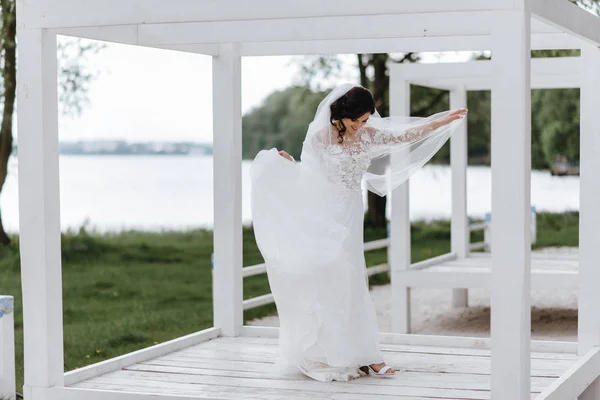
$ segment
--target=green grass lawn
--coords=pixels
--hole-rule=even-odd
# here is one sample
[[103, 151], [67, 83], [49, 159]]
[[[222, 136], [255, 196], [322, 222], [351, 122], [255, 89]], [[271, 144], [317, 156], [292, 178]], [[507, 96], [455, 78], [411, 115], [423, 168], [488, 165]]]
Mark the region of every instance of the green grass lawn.
[[[63, 257], [63, 291], [65, 370], [70, 370], [198, 331], [212, 326], [212, 299], [211, 270], [212, 232], [204, 230], [164, 233], [131, 232], [103, 235], [81, 232], [64, 234], [62, 239]], [[15, 244], [7, 248], [0, 248], [0, 293], [14, 295], [15, 301], [17, 388], [23, 386], [23, 346], [19, 257], [17, 238]], [[416, 222], [412, 227], [412, 262], [450, 252], [450, 226], [448, 221]], [[578, 213], [538, 214], [538, 247], [561, 245], [578, 245]], [[266, 275], [247, 278], [244, 282], [244, 298], [249, 298], [269, 292]], [[244, 266], [262, 262], [250, 228], [244, 230]], [[366, 253], [368, 266], [386, 262], [386, 250], [379, 250]], [[245, 318], [249, 319], [275, 313], [274, 304], [245, 312]], [[385, 237], [385, 230], [366, 229], [365, 240], [369, 241]], [[371, 277], [371, 284], [381, 284], [389, 282], [386, 273]], [[482, 233], [477, 233], [471, 240], [480, 242]]]

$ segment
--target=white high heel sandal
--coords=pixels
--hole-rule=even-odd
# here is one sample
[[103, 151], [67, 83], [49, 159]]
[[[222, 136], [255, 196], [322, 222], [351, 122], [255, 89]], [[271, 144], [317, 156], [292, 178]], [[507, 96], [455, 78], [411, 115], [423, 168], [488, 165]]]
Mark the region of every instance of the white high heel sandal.
[[394, 372], [388, 373], [389, 370], [393, 368], [388, 365], [382, 367], [379, 371], [375, 371], [369, 364], [368, 366], [369, 374], [374, 376], [377, 377], [391, 377], [395, 375], [396, 371]]

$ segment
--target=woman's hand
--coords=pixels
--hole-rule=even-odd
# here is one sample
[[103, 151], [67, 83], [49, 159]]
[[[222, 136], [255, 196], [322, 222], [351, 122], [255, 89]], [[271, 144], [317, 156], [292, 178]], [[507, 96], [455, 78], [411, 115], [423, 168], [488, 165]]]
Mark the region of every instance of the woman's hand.
[[449, 114], [438, 121], [437, 122], [438, 127], [440, 127], [448, 124], [458, 119], [465, 118], [468, 112], [469, 111], [465, 108], [461, 108], [463, 109], [458, 109], [449, 113]]
[[279, 155], [293, 162], [295, 162], [294, 158], [289, 154], [285, 151], [281, 150], [280, 152], [279, 150]]

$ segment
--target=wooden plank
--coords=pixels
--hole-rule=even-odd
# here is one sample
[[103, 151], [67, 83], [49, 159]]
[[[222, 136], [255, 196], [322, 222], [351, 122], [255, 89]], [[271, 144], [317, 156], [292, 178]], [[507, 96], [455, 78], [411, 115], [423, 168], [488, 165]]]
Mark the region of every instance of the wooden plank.
[[[581, 122], [580, 155], [580, 218], [579, 231], [580, 273], [578, 333], [579, 354], [586, 354], [594, 347], [600, 345], [600, 320], [597, 307], [600, 296], [597, 286], [597, 280], [600, 275], [600, 270], [597, 259], [597, 250], [600, 243], [600, 236], [596, 224], [600, 219], [600, 213], [598, 209], [598, 201], [600, 193], [595, 177], [600, 167], [597, 152], [600, 147], [598, 123], [594, 122], [600, 102], [597, 91], [600, 87], [600, 79], [597, 73], [597, 69], [600, 64], [600, 50], [594, 46], [585, 46], [582, 50], [582, 79], [585, 83], [581, 89], [581, 101], [580, 118]], [[592, 400], [600, 397], [600, 379], [595, 379], [580, 397], [581, 400]]]
[[385, 272], [389, 272], [390, 270], [389, 266], [386, 264], [382, 264], [380, 265], [379, 265], [367, 268], [367, 273], [369, 277], [373, 275]]
[[513, 7], [510, 0], [495, 1], [487, 0], [466, 0], [456, 1], [451, 4], [443, 0], [430, 0], [422, 2], [398, 3], [392, 0], [377, 0], [368, 4], [360, 3], [349, 4], [343, 0], [332, 0], [324, 4], [316, 0], [307, 0], [297, 3], [283, 4], [276, 0], [257, 0], [250, 4], [240, 3], [234, 0], [206, 1], [200, 4], [187, 0], [172, 0], [167, 4], [153, 0], [129, 0], [125, 3], [119, 0], [107, 0], [99, 4], [92, 0], [33, 0], [22, 3], [20, 21], [28, 28], [79, 26], [90, 26], [173, 22], [235, 20], [281, 18], [301, 18], [322, 15], [371, 15], [404, 12], [409, 13], [462, 10], [487, 10]]
[[[215, 349], [244, 351], [248, 349], [259, 349], [268, 353], [275, 352], [279, 341], [275, 338], [259, 338], [238, 337], [234, 338], [221, 338], [183, 349], [178, 353], [183, 353], [188, 351], [192, 352], [196, 349], [208, 348]], [[490, 357], [490, 353], [489, 349], [466, 348], [456, 347], [444, 347], [432, 345], [428, 346], [381, 343], [381, 349], [385, 352], [401, 352], [414, 353], [437, 354]], [[575, 361], [579, 358], [576, 354], [571, 353], [532, 352], [532, 359], [555, 359]]]
[[[248, 20], [233, 20], [214, 22], [201, 22], [140, 24], [138, 30], [138, 39], [140, 45], [201, 43], [258, 42], [315, 40], [366, 39], [371, 38], [438, 37], [462, 35], [464, 36], [490, 34], [491, 11], [471, 11], [465, 12], [457, 11], [453, 12], [405, 14], [392, 13], [373, 15], [347, 16], [320, 16], [316, 17]], [[553, 28], [544, 28], [540, 29], [545, 32], [558, 32]], [[362, 29], [355, 29], [358, 25]]]
[[274, 298], [272, 294], [265, 294], [265, 295], [254, 297], [256, 298], [248, 299], [243, 301], [243, 310], [246, 310], [256, 308], [265, 305], [270, 304], [274, 302]]
[[153, 346], [110, 359], [71, 371], [64, 374], [64, 379], [65, 385], [72, 385], [77, 382], [83, 381], [105, 373], [111, 372], [122, 368], [131, 365], [173, 352], [189, 346], [215, 338], [219, 336], [220, 332], [219, 328], [210, 328], [205, 330], [185, 336]]
[[[490, 390], [490, 375], [455, 374], [441, 373], [429, 373], [406, 371], [398, 371], [398, 379], [350, 381], [348, 385], [356, 384], [367, 385], [383, 385], [392, 387], [399, 386], [428, 387], [444, 389]], [[135, 365], [125, 369], [129, 371], [142, 371], [151, 373], [172, 374], [181, 374], [248, 378], [268, 380], [280, 378], [278, 376], [254, 371], [232, 371], [203, 368], [191, 368], [156, 365]], [[556, 378], [534, 377], [532, 381], [532, 392], [540, 392], [552, 384]], [[285, 376], [286, 380], [306, 381], [306, 377], [298, 371], [298, 374]]]
[[389, 238], [383, 238], [385, 239], [381, 239], [368, 242], [364, 243], [364, 252], [383, 248], [387, 248], [389, 246], [390, 240]]
[[139, 387], [131, 389], [137, 391], [124, 391], [122, 385], [110, 385], [90, 385], [90, 388], [68, 387], [56, 387], [45, 390], [34, 388], [31, 392], [26, 394], [27, 398], [50, 400], [144, 400], [152, 399], [161, 400], [183, 400], [192, 399], [215, 400], [232, 399], [227, 395], [195, 393], [190, 390], [187, 391], [177, 390], [173, 392], [156, 394], [151, 392], [148, 388]]
[[259, 264], [251, 266], [244, 267], [243, 270], [242, 275], [244, 278], [246, 277], [258, 275], [263, 274], [267, 272], [266, 268], [266, 264], [262, 263], [264, 264]]
[[578, 340], [580, 344], [579, 354], [583, 355], [595, 346], [600, 346], [600, 315], [598, 311], [598, 305], [600, 301], [600, 291], [598, 287], [600, 276], [600, 266], [598, 260], [598, 249], [600, 245], [600, 232], [597, 224], [600, 220], [600, 211], [598, 207], [600, 199], [600, 190], [597, 177], [600, 170], [600, 159], [597, 153], [600, 149], [600, 126], [597, 122], [598, 108], [600, 101], [598, 93], [600, 86], [600, 79], [598, 75], [598, 69], [600, 65], [600, 50], [593, 46], [587, 46], [582, 49], [582, 78], [585, 83], [581, 89], [581, 101], [580, 118], [581, 122], [580, 147], [580, 212], [579, 235], [579, 282], [580, 286], [579, 297]]
[[[271, 42], [250, 42], [241, 44], [240, 51], [242, 56], [284, 55], [331, 54], [333, 48], [337, 54], [374, 53], [424, 51], [483, 51], [491, 49], [491, 41], [489, 35], [470, 35], [468, 36], [422, 37], [404, 38], [400, 40], [393, 38], [386, 38], [368, 39], [360, 38], [352, 40], [326, 40]], [[564, 33], [532, 34], [532, 49], [548, 50], [557, 49], [578, 49], [582, 46], [579, 40]], [[197, 45], [189, 44], [189, 48], [206, 45]], [[206, 53], [203, 48], [199, 48], [199, 53]]]
[[23, 300], [25, 382], [30, 386], [46, 387], [63, 385], [63, 354], [62, 295], [60, 227], [60, 199], [59, 176], [56, 36], [40, 30], [23, 30], [19, 27], [18, 33], [19, 39], [18, 54], [19, 58], [17, 100], [18, 104], [19, 192], [19, 235]]
[[95, 40], [105, 41], [124, 44], [134, 45], [138, 45], [137, 25], [112, 25], [110, 26], [78, 27], [53, 29], [49, 30], [50, 33], [80, 38], [85, 38]]
[[245, 337], [268, 338], [277, 338], [279, 334], [279, 327], [253, 326], [244, 325], [241, 330], [241, 337]]
[[570, 2], [559, 0], [531, 0], [531, 11], [535, 18], [583, 40], [595, 46], [600, 45], [600, 19], [591, 13]]
[[[457, 63], [407, 64], [394, 64], [390, 65], [390, 72], [398, 74], [410, 82], [422, 80], [431, 80], [435, 82], [438, 79], [468, 79], [478, 77], [489, 79], [491, 85], [493, 77], [492, 73], [493, 71], [492, 62], [488, 60], [477, 60]], [[531, 77], [538, 76], [550, 76], [559, 77], [565, 75], [580, 74], [581, 62], [580, 57], [561, 57], [559, 58], [536, 58], [531, 60]]]
[[[134, 386], [145, 386], [154, 390], [168, 391], [172, 389], [180, 389], [195, 388], [199, 391], [206, 392], [222, 392], [248, 395], [252, 392], [254, 397], [259, 391], [261, 396], [265, 393], [296, 398], [308, 398], [326, 393], [336, 399], [338, 395], [347, 395], [375, 397], [382, 396], [414, 396], [445, 399], [490, 399], [489, 391], [421, 387], [353, 384], [332, 382], [320, 382], [307, 379], [303, 381], [285, 380], [267, 380], [229, 377], [174, 374], [151, 374], [135, 371], [124, 371], [119, 374], [125, 377], [104, 376], [96, 379], [92, 382], [87, 382], [80, 385], [86, 387], [94, 385], [111, 384], [123, 385], [123, 387]], [[134, 375], [138, 379], [133, 379]]]
[[[385, 333], [381, 333], [381, 343], [386, 345], [391, 344], [418, 346], [431, 346], [457, 348], [490, 349], [490, 338], [472, 337], [409, 334]], [[532, 340], [531, 345], [532, 352], [566, 353], [577, 354], [577, 342], [560, 341]], [[244, 326], [244, 336], [240, 336], [234, 339], [242, 341], [248, 341], [277, 340], [279, 327], [264, 327]], [[225, 340], [225, 338], [219, 338], [219, 340]]]
[[[469, 242], [469, 238], [470, 232], [468, 228], [467, 203], [467, 179], [466, 175], [467, 165], [467, 124], [463, 122], [452, 136], [450, 140], [452, 186], [451, 201], [452, 205], [451, 224], [451, 251], [456, 254], [458, 258], [465, 258], [470, 251]], [[462, 84], [450, 91], [450, 109], [467, 108], [467, 93], [466, 89]], [[452, 307], [468, 307], [468, 289], [453, 289], [452, 300]]]
[[565, 372], [559, 379], [555, 381], [547, 388], [543, 391], [537, 399], [540, 400], [560, 400], [574, 398], [584, 392], [585, 389], [600, 376], [600, 347], [595, 347], [582, 357]]
[[214, 258], [213, 281], [213, 302], [214, 326], [221, 329], [221, 334], [228, 336], [238, 336], [243, 322], [243, 278], [241, 196], [241, 151], [241, 58], [239, 54], [239, 44], [221, 44], [218, 57], [213, 57], [213, 110], [214, 194]]
[[[475, 268], [447, 267], [434, 267], [436, 268], [418, 271], [407, 271], [401, 274], [403, 281], [408, 287], [419, 288], [436, 288], [440, 289], [444, 288], [448, 289], [461, 288], [483, 288], [488, 289], [492, 287], [493, 277], [490, 269]], [[565, 271], [531, 270], [531, 289], [536, 289], [577, 288], [579, 279], [576, 271]]]
[[[409, 180], [394, 189], [389, 196], [391, 206], [389, 228], [390, 243], [388, 247], [388, 262], [390, 266], [391, 294], [392, 299], [391, 304], [392, 312], [391, 331], [398, 333], [409, 333], [411, 328], [410, 301], [410, 290], [399, 277], [399, 273], [411, 268], [411, 242], [409, 202], [410, 182]], [[392, 115], [410, 115], [410, 86], [407, 81], [392, 75], [390, 79], [389, 99], [390, 103], [390, 111]], [[402, 162], [402, 154], [395, 153], [390, 156], [390, 164]]]
[[[479, 357], [455, 355], [394, 352], [386, 352], [384, 357], [389, 364], [401, 370], [412, 371], [482, 374], [486, 375], [490, 374], [490, 357]], [[198, 365], [226, 367], [227, 363], [244, 365], [257, 363], [270, 364], [274, 363], [277, 356], [276, 352], [271, 353], [247, 350], [243, 352], [207, 349], [203, 349], [181, 354], [169, 354], [146, 362], [155, 365], [165, 362], [179, 362], [183, 363], [194, 362]], [[573, 364], [574, 360], [544, 359], [532, 359], [532, 376], [548, 376], [557, 378]]]
[[494, 81], [492, 92], [492, 210], [493, 215], [491, 252], [492, 256], [491, 315], [492, 364], [492, 396], [497, 399], [527, 399], [530, 394], [530, 297], [531, 283], [530, 254], [530, 182], [531, 178], [530, 47], [531, 18], [528, 9], [528, 0], [518, 0], [523, 9], [496, 12], [493, 24], [493, 69]]

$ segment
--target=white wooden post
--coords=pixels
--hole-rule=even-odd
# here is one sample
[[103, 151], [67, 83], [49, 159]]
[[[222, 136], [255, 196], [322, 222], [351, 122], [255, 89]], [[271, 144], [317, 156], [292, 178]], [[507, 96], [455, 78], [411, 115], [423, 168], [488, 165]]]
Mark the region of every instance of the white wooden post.
[[492, 103], [492, 218], [492, 239], [491, 341], [492, 399], [530, 400], [530, 177], [531, 173], [530, 58], [530, 13], [528, 0], [516, 0], [512, 10], [494, 11], [494, 20], [492, 30], [492, 62], [493, 68]]
[[14, 306], [14, 300], [12, 296], [0, 296], [0, 398], [7, 400], [14, 400], [16, 396], [15, 368], [14, 335], [14, 316], [13, 312]]
[[242, 150], [241, 111], [241, 58], [239, 54], [239, 44], [229, 43], [219, 45], [219, 55], [213, 58], [213, 120], [214, 184], [214, 250], [213, 297], [214, 325], [222, 330], [221, 334], [225, 336], [239, 336], [243, 322], [242, 293], [242, 262], [241, 171]]
[[[450, 157], [452, 180], [452, 203], [451, 226], [451, 251], [456, 254], [459, 258], [465, 258], [469, 250], [469, 236], [467, 210], [467, 186], [466, 177], [468, 152], [467, 141], [467, 126], [464, 122], [452, 136], [450, 140]], [[467, 108], [467, 92], [465, 86], [459, 86], [450, 91], [450, 109]], [[468, 307], [468, 289], [453, 289], [452, 302], [453, 307]]]
[[[392, 332], [399, 333], [409, 333], [411, 316], [410, 305], [410, 288], [403, 283], [401, 273], [409, 268], [411, 263], [411, 248], [409, 202], [409, 180], [391, 192], [390, 237], [390, 244], [388, 248], [388, 263], [390, 264], [391, 276], [392, 304]], [[390, 79], [390, 109], [392, 115], [410, 115], [410, 84], [404, 80], [396, 82], [392, 75]], [[391, 156], [390, 163], [403, 162], [401, 154], [395, 154]]]
[[[598, 73], [600, 66], [600, 51], [597, 47], [586, 44], [582, 49], [581, 71], [580, 126], [580, 209], [579, 232], [579, 303], [578, 332], [579, 354], [583, 355], [596, 346], [600, 346], [600, 313], [598, 313], [598, 304], [600, 304], [600, 292], [597, 287], [600, 280], [600, 265], [598, 261], [597, 252], [600, 245], [600, 231], [598, 227], [600, 223], [600, 188], [598, 184], [598, 174], [600, 170], [600, 128], [597, 117], [600, 106], [600, 77]], [[592, 385], [580, 396], [581, 400], [595, 400], [600, 399], [600, 382]]]
[[19, 65], [17, 79], [18, 94], [19, 204], [21, 272], [23, 300], [24, 338], [24, 396], [29, 400], [41, 399], [30, 392], [44, 393], [43, 388], [64, 386], [62, 295], [60, 215], [57, 86], [57, 62], [56, 35], [40, 29], [19, 29], [17, 35], [19, 39], [18, 50]]

